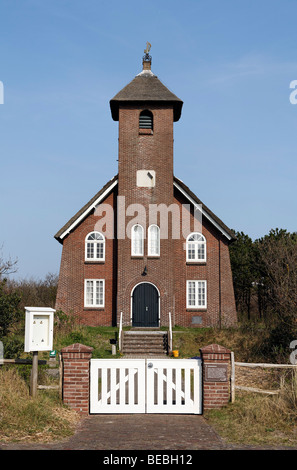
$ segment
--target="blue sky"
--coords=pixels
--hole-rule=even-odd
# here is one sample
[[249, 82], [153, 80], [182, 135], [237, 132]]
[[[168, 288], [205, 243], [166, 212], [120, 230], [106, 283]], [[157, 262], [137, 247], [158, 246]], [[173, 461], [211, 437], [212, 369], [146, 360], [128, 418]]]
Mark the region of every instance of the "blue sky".
[[3, 258], [18, 258], [18, 277], [42, 278], [49, 272], [58, 273], [62, 246], [53, 238], [55, 233], [109, 180], [117, 173], [118, 124], [111, 119], [109, 100], [141, 71], [142, 56], [147, 41], [151, 42], [152, 70], [168, 88], [184, 101], [181, 120], [174, 125], [174, 173], [187, 184], [207, 206], [231, 228], [247, 233], [255, 240], [277, 227], [296, 232], [297, 170], [296, 145], [297, 125], [297, 106], [290, 103], [290, 82], [297, 79], [297, 0], [187, 0], [181, 1], [153, 0], [149, 2], [100, 0], [0, 0], [0, 80], [4, 86], [4, 104], [0, 104], [0, 157], [1, 161], [0, 196], [0, 244]]

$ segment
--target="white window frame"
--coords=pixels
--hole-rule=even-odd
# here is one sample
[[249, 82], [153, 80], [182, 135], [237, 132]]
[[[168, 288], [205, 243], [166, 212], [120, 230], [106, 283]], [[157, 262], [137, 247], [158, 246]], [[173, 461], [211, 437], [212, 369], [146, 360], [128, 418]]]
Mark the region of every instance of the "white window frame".
[[[207, 281], [205, 280], [187, 280], [186, 285], [186, 303], [187, 309], [190, 309], [203, 310], [207, 309]], [[194, 283], [194, 305], [190, 305], [189, 302], [190, 302], [189, 295], [189, 283]], [[204, 303], [199, 303], [199, 286], [201, 289], [201, 285], [204, 285]]]
[[[144, 255], [144, 230], [143, 226], [139, 224], [136, 224], [132, 226], [131, 231], [131, 256], [139, 257], [143, 257]], [[141, 229], [141, 252], [136, 252], [135, 248], [135, 244], [136, 238], [135, 240], [135, 235], [134, 228], [136, 227], [140, 227]]]
[[[91, 261], [95, 262], [98, 261], [105, 262], [105, 239], [104, 235], [100, 232], [96, 231], [89, 232], [85, 239], [85, 261]], [[104, 245], [103, 246], [103, 256], [101, 257], [97, 257], [97, 245], [99, 245], [100, 244]], [[100, 235], [101, 238], [102, 236], [102, 239], [98, 240], [88, 240], [88, 237], [94, 233]], [[92, 244], [91, 243], [93, 244], [93, 249], [94, 257], [88, 257], [88, 244]]]
[[[105, 306], [105, 280], [103, 279], [85, 279], [84, 286], [84, 307], [89, 308], [104, 308]], [[96, 282], [101, 282], [102, 284], [103, 291], [102, 302], [97, 304], [96, 301]], [[88, 303], [87, 289], [89, 281], [90, 282], [92, 283], [92, 288], [93, 292], [92, 293], [92, 297], [93, 303]]]
[[[148, 227], [148, 256], [157, 257], [161, 256], [160, 255], [160, 228], [158, 225], [154, 224], [153, 224]], [[151, 233], [153, 228], [157, 228], [157, 240], [156, 252], [154, 253], [152, 252], [151, 247], [152, 239], [152, 235]]]
[[[206, 263], [207, 253], [207, 247], [206, 240], [205, 236], [198, 232], [193, 232], [188, 235], [186, 243], [186, 261], [189, 263]], [[190, 243], [194, 245], [195, 254], [195, 258], [193, 259], [189, 258], [189, 247]], [[199, 246], [202, 246], [200, 245], [204, 246], [204, 258], [198, 258], [198, 254]], [[202, 240], [193, 241], [189, 241], [190, 237], [194, 236], [196, 235], [201, 236]]]

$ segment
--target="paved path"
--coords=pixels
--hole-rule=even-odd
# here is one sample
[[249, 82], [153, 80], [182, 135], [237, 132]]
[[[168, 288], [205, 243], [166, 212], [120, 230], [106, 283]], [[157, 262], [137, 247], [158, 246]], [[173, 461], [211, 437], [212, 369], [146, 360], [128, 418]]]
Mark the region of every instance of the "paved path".
[[127, 415], [92, 415], [82, 420], [75, 434], [69, 440], [48, 444], [0, 444], [0, 450], [105, 450], [128, 450], [133, 451], [142, 450], [159, 451], [170, 450], [222, 450], [253, 449], [257, 448], [245, 446], [241, 447], [226, 444], [208, 424], [203, 416], [193, 415], [167, 415], [145, 414], [129, 414]]

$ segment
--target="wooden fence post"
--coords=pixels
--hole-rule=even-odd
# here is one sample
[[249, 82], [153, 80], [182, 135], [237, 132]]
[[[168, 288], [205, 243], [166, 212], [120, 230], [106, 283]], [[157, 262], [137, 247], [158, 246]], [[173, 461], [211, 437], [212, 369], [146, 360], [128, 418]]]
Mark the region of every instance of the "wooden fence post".
[[38, 379], [38, 351], [34, 351], [33, 354], [32, 367], [31, 371], [30, 384], [30, 395], [34, 398], [35, 398], [37, 393]]
[[235, 367], [234, 356], [234, 352], [231, 352], [231, 401], [232, 403], [235, 402]]

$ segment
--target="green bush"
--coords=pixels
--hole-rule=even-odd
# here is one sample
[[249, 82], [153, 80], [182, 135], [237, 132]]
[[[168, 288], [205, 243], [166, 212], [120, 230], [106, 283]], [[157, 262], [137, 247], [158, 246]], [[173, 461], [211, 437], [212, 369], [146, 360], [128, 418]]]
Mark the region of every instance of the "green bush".
[[4, 353], [4, 358], [7, 359], [14, 359], [19, 358], [24, 351], [24, 340], [21, 340], [19, 337], [15, 336], [7, 336], [2, 338]]
[[2, 337], [6, 336], [9, 331], [10, 327], [17, 321], [20, 315], [19, 304], [21, 299], [20, 295], [15, 292], [16, 291], [9, 292], [6, 287], [7, 280], [5, 279], [0, 282], [0, 334]]

